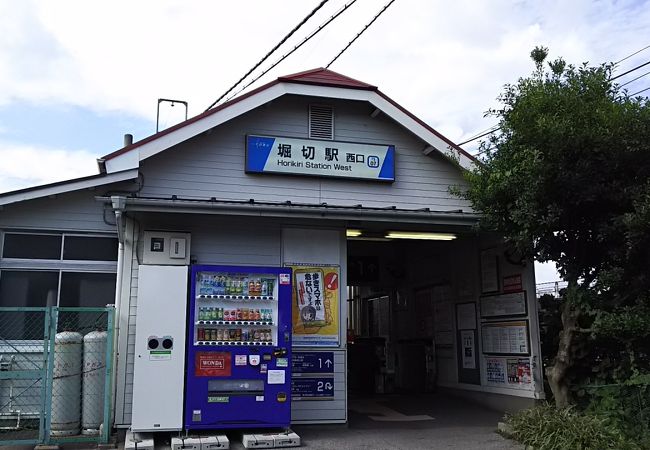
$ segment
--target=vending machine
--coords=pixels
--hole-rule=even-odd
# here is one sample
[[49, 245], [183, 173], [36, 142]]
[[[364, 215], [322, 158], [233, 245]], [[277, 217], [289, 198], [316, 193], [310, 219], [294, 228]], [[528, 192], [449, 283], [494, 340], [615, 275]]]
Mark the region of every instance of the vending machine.
[[194, 265], [191, 270], [186, 389], [185, 396], [185, 429], [254, 428], [286, 428], [290, 425], [291, 383], [291, 268], [206, 266]]

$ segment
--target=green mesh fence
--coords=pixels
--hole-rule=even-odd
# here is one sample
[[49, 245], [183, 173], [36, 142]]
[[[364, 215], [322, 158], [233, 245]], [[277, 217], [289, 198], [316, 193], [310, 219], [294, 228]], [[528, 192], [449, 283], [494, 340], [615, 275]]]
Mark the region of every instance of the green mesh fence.
[[113, 318], [114, 312], [112, 308], [0, 308], [0, 444], [23, 443], [89, 442], [108, 442], [110, 429], [110, 403], [113, 345]]

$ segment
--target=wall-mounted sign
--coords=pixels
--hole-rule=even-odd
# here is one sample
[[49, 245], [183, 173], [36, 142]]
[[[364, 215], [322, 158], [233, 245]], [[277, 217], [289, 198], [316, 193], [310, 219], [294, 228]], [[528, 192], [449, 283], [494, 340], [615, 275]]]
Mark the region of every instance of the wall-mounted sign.
[[521, 291], [523, 289], [522, 278], [522, 274], [515, 274], [517, 275], [504, 276], [502, 280], [502, 289], [504, 293], [515, 292]]
[[334, 378], [330, 376], [331, 377], [292, 377], [291, 382], [291, 395], [293, 401], [306, 400], [334, 400]]
[[292, 302], [293, 346], [338, 346], [339, 342], [339, 267], [335, 266], [290, 266], [293, 270]]
[[395, 178], [395, 147], [391, 145], [367, 144], [280, 137], [258, 136], [249, 135], [246, 139], [246, 173], [276, 173], [288, 175], [301, 175], [350, 178], [394, 182]]
[[294, 351], [292, 354], [292, 373], [334, 373], [334, 356], [333, 352], [300, 352]]
[[469, 303], [456, 304], [457, 330], [469, 330], [476, 329], [476, 302], [467, 302]]
[[481, 324], [482, 346], [482, 350], [484, 354], [529, 355], [528, 321], [523, 321], [491, 322]]
[[463, 369], [476, 369], [476, 364], [475, 360], [476, 358], [475, 349], [474, 332], [473, 330], [466, 330], [459, 332], [461, 333], [462, 357], [462, 365]]
[[480, 297], [480, 305], [481, 317], [485, 318], [492, 317], [497, 317], [521, 315], [526, 315], [527, 313], [526, 293], [524, 291], [520, 292], [485, 296]]
[[532, 373], [531, 369], [530, 358], [515, 358], [493, 357], [485, 357], [486, 379], [487, 385], [521, 389], [532, 389]]
[[494, 250], [485, 250], [480, 252], [481, 282], [481, 292], [486, 293], [499, 292], [499, 275], [498, 256], [494, 252]]

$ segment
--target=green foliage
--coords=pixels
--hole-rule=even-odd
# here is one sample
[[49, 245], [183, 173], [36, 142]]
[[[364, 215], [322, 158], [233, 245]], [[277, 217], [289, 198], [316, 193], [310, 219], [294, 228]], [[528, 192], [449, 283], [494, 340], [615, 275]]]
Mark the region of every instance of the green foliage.
[[626, 438], [621, 431], [610, 421], [606, 418], [578, 412], [575, 408], [558, 409], [548, 404], [544, 404], [506, 417], [506, 421], [512, 428], [514, 438], [521, 443], [532, 446], [537, 450], [561, 450], [565, 449], [596, 450], [614, 449], [618, 450], [635, 449], [641, 449], [640, 445]]
[[[585, 385], [626, 385], [630, 380], [650, 374], [650, 234], [650, 105], [647, 99], [631, 98], [611, 80], [613, 66], [608, 64], [595, 67], [570, 65], [560, 58], [543, 66], [549, 50], [539, 46], [530, 53], [537, 69], [531, 75], [505, 87], [499, 98], [501, 107], [487, 113], [498, 118], [500, 131], [481, 144], [484, 161], [466, 174], [469, 188], [461, 194], [482, 214], [481, 227], [502, 233], [517, 252], [540, 261], [555, 261], [561, 274], [570, 285], [563, 298], [553, 306], [556, 320], [546, 318], [547, 332], [557, 334], [544, 337], [544, 362], [550, 366], [558, 362], [555, 353], [562, 344], [562, 369], [553, 381], [557, 393], [562, 393], [561, 385], [571, 385], [575, 398]], [[580, 397], [581, 405], [599, 411], [624, 411], [605, 415], [625, 429], [623, 422], [633, 420], [632, 408], [624, 392], [586, 390]], [[570, 321], [559, 321], [561, 310]], [[559, 340], [558, 335], [572, 339]]]
[[541, 261], [554, 260], [567, 281], [585, 280], [589, 284], [608, 268], [608, 262], [623, 249], [642, 256], [626, 238], [643, 237], [648, 225], [637, 214], [650, 215], [650, 191], [646, 186], [650, 176], [650, 109], [644, 101], [628, 98], [610, 81], [612, 65], [593, 67], [567, 65], [560, 59], [550, 63], [551, 73], [541, 74], [541, 64], [546, 50], [537, 48], [532, 53], [540, 72], [507, 86], [499, 98], [503, 108], [487, 112], [499, 119], [500, 133], [491, 136], [480, 148], [486, 155], [485, 162], [466, 174], [470, 187], [465, 195], [484, 216], [483, 224], [486, 228], [502, 232], [518, 250]]

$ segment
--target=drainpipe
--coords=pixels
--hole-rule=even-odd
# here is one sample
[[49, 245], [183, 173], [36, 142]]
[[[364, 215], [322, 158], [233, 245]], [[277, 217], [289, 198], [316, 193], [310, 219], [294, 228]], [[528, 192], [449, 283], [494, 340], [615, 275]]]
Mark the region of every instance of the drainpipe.
[[126, 205], [126, 197], [120, 196], [112, 196], [111, 199], [112, 206], [115, 214], [118, 237], [118, 252], [116, 282], [115, 303], [115, 309], [113, 343], [114, 354], [113, 359], [112, 388], [111, 404], [112, 410], [112, 418], [111, 429], [115, 423], [116, 415], [115, 405], [117, 393], [117, 371], [119, 342], [120, 323], [119, 316], [121, 313], [121, 297], [123, 273], [124, 249], [125, 236], [124, 223], [124, 212]]

